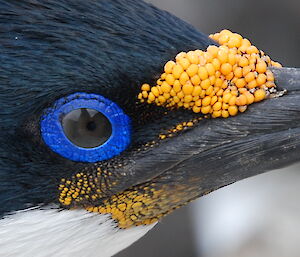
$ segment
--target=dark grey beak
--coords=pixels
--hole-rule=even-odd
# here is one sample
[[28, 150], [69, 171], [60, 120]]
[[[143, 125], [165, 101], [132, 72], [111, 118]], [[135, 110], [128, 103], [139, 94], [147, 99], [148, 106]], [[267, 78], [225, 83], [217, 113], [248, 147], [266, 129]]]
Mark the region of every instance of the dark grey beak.
[[168, 174], [174, 178], [178, 177], [178, 180], [182, 180], [183, 184], [190, 185], [186, 188], [194, 188], [195, 198], [206, 193], [248, 177], [262, 173], [267, 171], [284, 167], [300, 161], [300, 69], [292, 68], [283, 68], [281, 69], [273, 69], [275, 76], [277, 85], [279, 90], [286, 90], [285, 94], [277, 98], [269, 99], [252, 106], [245, 113], [232, 118], [226, 119], [207, 120], [200, 122], [199, 126], [185, 135], [185, 139], [181, 138], [181, 146], [178, 142], [177, 152], [185, 154], [186, 158], [166, 172], [164, 176]]
[[[217, 189], [248, 177], [256, 175], [267, 171], [284, 167], [300, 161], [300, 69], [283, 68], [274, 70], [278, 90], [285, 91], [284, 95], [251, 105], [246, 112], [227, 119], [204, 119], [192, 128], [177, 136], [173, 137], [154, 147], [133, 157], [130, 162], [119, 169], [118, 184], [110, 189], [108, 196], [124, 191], [145, 194], [151, 198], [150, 205], [154, 209], [143, 218], [151, 218], [166, 214], [172, 210], [185, 204], [194, 199]], [[151, 192], [159, 192], [160, 197], [154, 197]]]
[[[300, 161], [300, 69], [292, 68], [273, 69], [278, 89], [286, 91], [284, 95], [251, 105], [249, 109], [244, 113], [228, 119], [204, 119], [195, 127], [181, 136], [176, 137], [157, 148], [148, 151], [146, 155], [136, 160], [132, 166], [124, 167], [125, 172], [134, 174], [137, 178], [139, 173], [153, 175], [152, 181], [163, 184], [176, 194], [178, 190], [178, 185], [182, 185], [180, 189], [189, 191], [182, 200], [183, 203], [224, 186], [248, 177], [262, 173], [267, 171], [284, 167]], [[145, 183], [138, 180], [136, 184]]]

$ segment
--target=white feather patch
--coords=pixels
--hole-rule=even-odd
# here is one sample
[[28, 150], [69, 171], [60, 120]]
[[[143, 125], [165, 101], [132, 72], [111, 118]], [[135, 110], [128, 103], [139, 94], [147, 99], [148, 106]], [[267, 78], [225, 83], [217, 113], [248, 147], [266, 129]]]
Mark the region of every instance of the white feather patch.
[[34, 209], [18, 212], [7, 216], [0, 220], [0, 256], [3, 257], [109, 257], [124, 249], [143, 236], [155, 225], [141, 226], [128, 229], [119, 229], [109, 215], [105, 215], [90, 213], [83, 210], [60, 210], [50, 209]]

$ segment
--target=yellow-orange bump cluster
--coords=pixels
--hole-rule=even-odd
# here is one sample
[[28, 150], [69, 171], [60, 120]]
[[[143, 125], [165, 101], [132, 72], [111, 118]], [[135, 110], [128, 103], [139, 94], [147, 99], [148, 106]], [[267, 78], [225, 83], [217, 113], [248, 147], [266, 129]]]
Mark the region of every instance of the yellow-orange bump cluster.
[[192, 127], [199, 122], [202, 118], [200, 116], [199, 118], [195, 118], [189, 121], [180, 123], [168, 130], [164, 133], [160, 134], [159, 137], [162, 140], [172, 137], [177, 133], [184, 130]]
[[70, 180], [62, 179], [61, 183], [59, 187], [59, 193], [60, 191], [59, 199], [60, 203], [65, 206], [69, 206], [74, 203], [83, 202], [81, 201], [87, 200], [94, 201], [104, 196], [103, 192], [108, 186], [112, 186], [115, 182], [110, 183], [109, 177], [113, 175], [109, 172], [103, 171], [99, 168], [97, 168], [96, 174], [88, 175], [82, 172], [77, 174], [73, 176]]
[[[159, 206], [156, 204], [158, 199], [164, 199], [164, 196], [161, 190], [156, 190], [150, 185], [141, 189], [137, 188], [136, 190], [129, 190], [119, 194], [113, 196], [109, 199], [104, 201], [102, 205], [98, 207], [93, 207], [87, 208], [88, 211], [97, 213], [106, 214], [111, 214], [112, 218], [117, 221], [120, 228], [126, 228], [130, 227], [134, 225], [145, 225], [153, 223], [157, 221], [163, 214], [159, 214]], [[167, 202], [162, 200], [161, 204]]]
[[193, 112], [208, 115], [214, 118], [221, 117], [225, 118], [236, 115], [240, 112], [244, 112], [250, 104], [264, 100], [271, 94], [276, 92], [276, 87], [273, 74], [267, 67], [282, 67], [279, 63], [272, 61], [269, 56], [265, 55], [263, 51], [259, 50], [247, 39], [236, 33], [233, 33], [228, 30], [224, 30], [218, 33], [209, 36], [221, 45], [219, 46], [209, 46], [206, 51], [198, 50], [187, 52], [182, 52], [177, 55], [174, 61], [170, 61], [165, 64], [164, 72], [157, 81], [157, 85], [152, 87], [148, 84], [142, 85], [141, 92], [138, 96], [141, 102], [154, 103], [159, 106], [165, 106], [171, 108], [177, 108], [181, 107], [193, 110]]
[[[61, 184], [59, 187], [60, 193], [59, 201], [64, 207], [79, 208], [84, 208], [90, 212], [105, 214], [111, 215], [112, 219], [116, 221], [119, 228], [127, 228], [132, 226], [145, 225], [151, 224], [157, 221], [164, 216], [179, 207], [188, 203], [193, 198], [193, 194], [198, 197], [198, 192], [192, 187], [187, 188], [183, 185], [170, 185], [162, 183], [157, 183], [154, 181], [131, 187], [123, 192], [108, 197], [103, 194], [103, 188], [108, 187], [101, 181], [101, 177], [110, 177], [111, 173], [102, 171], [98, 168], [97, 174], [92, 175], [88, 175], [81, 173], [72, 176], [70, 180], [62, 179]], [[180, 128], [175, 128], [180, 131], [185, 127], [191, 127], [193, 123], [199, 120], [194, 120], [184, 124], [179, 124]]]
[[175, 209], [187, 203], [191, 197], [192, 193], [188, 191], [196, 192], [192, 187], [188, 190], [183, 185], [174, 185], [170, 187], [167, 185], [161, 184], [157, 184], [154, 182], [150, 182], [137, 186], [135, 186], [119, 194], [113, 195], [110, 199], [104, 200], [100, 207], [93, 207], [87, 208], [87, 211], [104, 214], [111, 214], [111, 216], [118, 224], [119, 228], [127, 228], [132, 226], [145, 225], [151, 224], [158, 221], [161, 218]]
[[136, 186], [121, 193], [112, 196], [102, 202], [100, 206], [96, 204], [98, 200], [101, 200], [106, 197], [104, 190], [114, 184], [115, 182], [110, 183], [109, 179], [112, 175], [111, 173], [97, 168], [97, 172], [92, 175], [88, 175], [82, 172], [75, 175], [68, 179], [62, 179], [59, 188], [60, 193], [59, 200], [63, 206], [75, 208], [82, 207], [89, 211], [104, 214], [110, 214], [113, 219], [117, 222], [120, 228], [127, 228], [136, 225], [147, 225], [155, 222], [164, 215], [168, 212], [165, 208], [171, 198], [167, 194], [163, 189], [156, 189], [155, 183], [147, 183], [142, 186]]

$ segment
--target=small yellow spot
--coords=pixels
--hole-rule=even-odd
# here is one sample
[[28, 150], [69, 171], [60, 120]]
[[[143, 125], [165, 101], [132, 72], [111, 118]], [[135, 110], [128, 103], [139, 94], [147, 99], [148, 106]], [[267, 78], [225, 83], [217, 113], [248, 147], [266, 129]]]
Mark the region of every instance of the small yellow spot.
[[201, 112], [204, 114], [206, 114], [210, 113], [211, 109], [211, 106], [209, 105], [201, 108]]
[[211, 83], [209, 79], [206, 79], [202, 81], [201, 84], [202, 89], [206, 90], [207, 89], [211, 86]]
[[199, 67], [198, 74], [201, 80], [203, 80], [207, 79], [209, 75], [208, 76], [208, 72], [204, 66], [200, 66], [202, 67]]
[[223, 63], [221, 66], [221, 72], [223, 75], [227, 75], [231, 73], [232, 69], [232, 65], [229, 63]]
[[199, 64], [199, 59], [197, 55], [194, 51], [191, 51], [187, 53], [187, 57], [191, 64]]
[[267, 79], [267, 76], [264, 74], [259, 74], [256, 79], [257, 85], [260, 86], [266, 83]]
[[231, 116], [233, 116], [237, 115], [238, 111], [238, 110], [237, 106], [229, 106], [228, 111]]
[[143, 84], [141, 89], [143, 90], [141, 91], [150, 91], [150, 85], [148, 84]]
[[221, 64], [223, 64], [227, 62], [228, 60], [228, 54], [227, 52], [223, 50], [219, 50], [217, 57]]
[[159, 137], [161, 138], [159, 139], [163, 139], [161, 140], [166, 139], [167, 136], [165, 135], [160, 135]]
[[255, 91], [254, 95], [255, 99], [255, 102], [258, 102], [264, 100], [266, 96], [266, 94], [265, 90], [261, 89], [260, 89], [256, 91]]
[[190, 83], [186, 83], [188, 84], [183, 85], [182, 90], [185, 95], [191, 95], [194, 89], [194, 86]]
[[173, 61], [168, 61], [170, 62], [167, 62], [164, 68], [165, 73], [169, 74], [172, 73], [173, 67], [177, 64]]
[[175, 79], [179, 79], [184, 70], [183, 69], [181, 65], [177, 64], [173, 67], [173, 71], [172, 73]]
[[179, 55], [177, 55], [176, 59], [178, 64], [180, 64], [185, 71], [191, 64], [189, 60], [184, 56], [182, 56], [182, 58], [180, 53]]
[[263, 61], [259, 61], [256, 65], [256, 71], [259, 73], [265, 73], [267, 70], [267, 64]]

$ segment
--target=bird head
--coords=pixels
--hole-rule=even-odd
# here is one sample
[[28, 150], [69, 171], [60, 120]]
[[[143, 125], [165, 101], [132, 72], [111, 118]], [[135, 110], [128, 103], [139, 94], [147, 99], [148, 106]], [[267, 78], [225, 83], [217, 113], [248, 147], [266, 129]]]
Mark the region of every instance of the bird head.
[[[173, 210], [207, 193], [250, 176], [291, 164], [299, 160], [300, 142], [299, 114], [300, 108], [299, 79], [294, 83], [288, 82], [290, 77], [300, 76], [298, 70], [274, 70], [278, 88], [289, 90], [286, 95], [254, 104], [246, 112], [227, 119], [204, 119], [200, 114], [181, 108], [170, 108], [140, 101], [138, 96], [144, 83], [154, 83], [160, 76], [166, 62], [174, 58], [179, 52], [205, 48], [218, 43], [181, 20], [142, 1], [133, 0], [73, 1], [0, 1], [0, 88], [1, 117], [0, 148], [0, 213], [2, 225], [19, 215], [49, 208], [58, 213], [94, 213], [92, 217], [104, 216], [109, 218], [115, 229], [127, 231], [133, 226], [144, 226], [155, 222]], [[22, 234], [23, 242], [31, 235]], [[5, 235], [0, 233], [2, 239]]]

